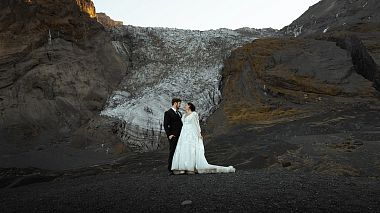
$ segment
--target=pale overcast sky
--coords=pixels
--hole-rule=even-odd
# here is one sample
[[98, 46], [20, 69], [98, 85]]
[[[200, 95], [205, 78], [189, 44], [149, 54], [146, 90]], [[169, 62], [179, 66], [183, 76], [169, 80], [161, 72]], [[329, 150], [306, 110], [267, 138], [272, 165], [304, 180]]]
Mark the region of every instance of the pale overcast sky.
[[235, 29], [243, 27], [260, 28], [265, 28], [270, 27], [279, 29], [289, 24], [303, 13], [310, 7], [321, 0], [93, 0], [97, 12], [104, 12], [115, 20], [123, 21], [125, 25], [130, 25], [148, 27], [165, 27], [185, 29], [206, 30], [211, 29], [226, 28]]

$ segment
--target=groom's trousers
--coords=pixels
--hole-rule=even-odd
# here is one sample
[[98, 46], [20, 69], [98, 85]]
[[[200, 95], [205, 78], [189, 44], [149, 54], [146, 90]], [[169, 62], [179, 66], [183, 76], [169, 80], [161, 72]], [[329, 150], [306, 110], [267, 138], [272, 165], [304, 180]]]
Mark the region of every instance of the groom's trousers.
[[175, 137], [170, 140], [169, 138], [169, 153], [168, 166], [168, 170], [171, 171], [172, 162], [174, 154], [178, 141], [178, 137]]

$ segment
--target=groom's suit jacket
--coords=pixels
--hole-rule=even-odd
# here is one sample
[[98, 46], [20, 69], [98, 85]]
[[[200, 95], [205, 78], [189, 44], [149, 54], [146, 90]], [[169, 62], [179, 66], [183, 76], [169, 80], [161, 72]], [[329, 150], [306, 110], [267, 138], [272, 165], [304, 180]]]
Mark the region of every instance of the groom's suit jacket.
[[165, 112], [164, 117], [164, 128], [168, 138], [171, 135], [175, 135], [176, 137], [176, 139], [178, 139], [183, 125], [181, 120], [181, 116], [182, 116], [180, 112], [178, 112], [178, 115], [171, 107], [169, 110]]

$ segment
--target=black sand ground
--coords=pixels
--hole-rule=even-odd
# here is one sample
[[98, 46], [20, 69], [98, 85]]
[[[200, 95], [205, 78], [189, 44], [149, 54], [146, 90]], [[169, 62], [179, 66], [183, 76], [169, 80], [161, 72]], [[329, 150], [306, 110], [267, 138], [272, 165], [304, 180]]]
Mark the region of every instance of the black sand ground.
[[[221, 165], [234, 165], [237, 169], [237, 173], [227, 174], [168, 176], [166, 170], [167, 150], [149, 153], [135, 154], [130, 153], [123, 156], [106, 156], [88, 160], [92, 155], [81, 155], [80, 151], [71, 153], [67, 150], [61, 155], [57, 155], [56, 162], [46, 162], [47, 167], [56, 164], [61, 156], [69, 157], [78, 169], [58, 167], [54, 170], [43, 170], [39, 168], [0, 168], [0, 212], [184, 212], [380, 212], [380, 118], [380, 107], [360, 105], [320, 113], [314, 116], [265, 127], [246, 126], [242, 125], [231, 132], [210, 139], [206, 147], [206, 156], [210, 163]], [[47, 147], [41, 153], [49, 153]], [[181, 205], [185, 201], [192, 204]], [[34, 152], [38, 156], [39, 150]]]
[[378, 179], [307, 174], [287, 171], [283, 169], [270, 171], [261, 169], [262, 170], [240, 171], [234, 174], [192, 175], [170, 176], [161, 173], [141, 175], [115, 174], [107, 174], [82, 177], [46, 183], [41, 183], [14, 188], [0, 189], [0, 202], [1, 212], [153, 212], [379, 212], [380, 206], [380, 183]]

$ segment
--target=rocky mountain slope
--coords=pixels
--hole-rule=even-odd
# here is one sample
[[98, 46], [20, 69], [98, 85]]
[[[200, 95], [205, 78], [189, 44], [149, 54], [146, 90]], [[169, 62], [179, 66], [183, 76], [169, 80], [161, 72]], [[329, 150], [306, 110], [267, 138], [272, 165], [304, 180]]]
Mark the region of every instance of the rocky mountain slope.
[[96, 20], [92, 2], [87, 0], [64, 0], [60, 1], [52, 0], [5, 0], [0, 2], [0, 77], [0, 139], [2, 146], [2, 153], [19, 153], [39, 146], [48, 147], [52, 144], [68, 143], [78, 128], [89, 121], [91, 117], [98, 115], [109, 95], [118, 85], [122, 77], [126, 72], [128, 61], [120, 57], [111, 44], [111, 39], [102, 26]]
[[380, 15], [377, 10], [380, 6], [380, 2], [375, 0], [322, 0], [312, 6], [303, 14], [297, 19], [293, 21], [290, 25], [283, 28], [282, 30], [286, 35], [293, 36], [312, 36], [317, 34], [326, 33], [330, 31], [333, 31], [352, 28], [358, 25], [367, 25], [373, 23], [380, 23]]
[[[377, 123], [379, 104], [379, 42], [378, 27], [380, 23], [377, 17], [380, 6], [376, 1], [346, 1], [324, 0], [313, 6], [289, 26], [281, 30], [285, 37], [273, 39], [261, 39], [236, 49], [224, 63], [222, 83], [222, 101], [219, 108], [207, 121], [207, 129], [213, 138], [208, 146], [209, 150], [223, 150], [224, 156], [231, 156], [227, 162], [241, 168], [280, 165], [291, 169], [330, 174], [379, 176], [380, 171], [378, 165], [379, 156], [375, 153], [380, 149], [378, 141], [379, 128]], [[361, 17], [373, 17], [365, 20]]]
[[366, 78], [374, 83], [375, 87], [379, 88], [380, 80], [379, 72], [380, 56], [380, 49], [379, 45], [380, 39], [380, 16], [378, 12], [380, 5], [380, 1], [370, 0], [351, 0], [347, 1], [333, 0], [323, 0], [312, 7], [290, 25], [281, 30], [282, 33], [289, 36], [296, 36], [314, 38], [322, 40], [326, 40], [336, 42], [338, 46], [348, 51], [351, 55], [356, 70]]
[[271, 105], [279, 105], [278, 103], [290, 103], [321, 102], [322, 96], [327, 95], [334, 101], [348, 100], [352, 97], [377, 97], [379, 65], [379, 45], [378, 27], [380, 23], [378, 11], [380, 7], [379, 1], [355, 1], [323, 0], [311, 7], [303, 15], [288, 26], [283, 28], [281, 32], [285, 37], [277, 39], [262, 39], [244, 46], [233, 52], [230, 58], [225, 62], [224, 71], [224, 96], [232, 98], [231, 103], [236, 103], [237, 93], [245, 100], [251, 100], [260, 105], [264, 103]]

